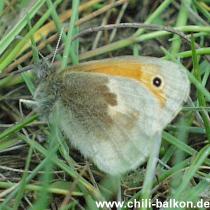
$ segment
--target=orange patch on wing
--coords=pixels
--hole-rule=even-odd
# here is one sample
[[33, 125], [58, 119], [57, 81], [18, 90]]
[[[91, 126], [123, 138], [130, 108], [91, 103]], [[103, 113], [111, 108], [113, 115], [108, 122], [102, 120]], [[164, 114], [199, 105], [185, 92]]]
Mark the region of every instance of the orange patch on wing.
[[70, 69], [73, 71], [80, 71], [98, 73], [102, 73], [114, 76], [119, 76], [137, 80], [141, 77], [141, 64], [137, 63], [134, 63], [126, 61], [111, 61], [109, 62], [91, 62], [86, 64], [82, 64], [75, 66], [74, 66]]
[[76, 65], [66, 70], [69, 71], [75, 71], [73, 72], [80, 71], [84, 72], [101, 73], [106, 74], [114, 76], [119, 76], [132, 79], [139, 81], [141, 81], [153, 94], [158, 100], [162, 108], [163, 107], [165, 106], [166, 100], [163, 90], [157, 88], [153, 86], [152, 81], [153, 77], [157, 74], [159, 70], [157, 66], [150, 64], [143, 64], [136, 62], [135, 62], [128, 60], [117, 60], [113, 59], [113, 60], [109, 59], [108, 61], [104, 60], [100, 61], [83, 63], [78, 65]]
[[[144, 71], [142, 74], [142, 76], [140, 80], [141, 80], [141, 82], [145, 84], [145, 85], [153, 94], [158, 100], [162, 108], [163, 107], [164, 107], [166, 103], [166, 97], [164, 92], [164, 88], [162, 89], [160, 89], [154, 86], [152, 82], [152, 80], [155, 76], [158, 73], [154, 71], [152, 74], [151, 71]], [[147, 68], [146, 66], [143, 68]], [[151, 66], [150, 67], [151, 69]]]
[[164, 107], [166, 102], [166, 98], [164, 93], [163, 90], [156, 89], [153, 85], [148, 82], [144, 82], [148, 88], [155, 96], [158, 100], [160, 104], [161, 107]]

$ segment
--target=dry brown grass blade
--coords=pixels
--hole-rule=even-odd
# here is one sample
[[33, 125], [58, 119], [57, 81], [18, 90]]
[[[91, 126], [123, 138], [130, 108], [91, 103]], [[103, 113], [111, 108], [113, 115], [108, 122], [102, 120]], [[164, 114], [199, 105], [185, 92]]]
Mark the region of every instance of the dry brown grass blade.
[[[96, 11], [84, 17], [79, 19], [76, 24], [78, 26], [106, 12], [112, 8], [121, 5], [126, 2], [128, 1], [126, 0], [120, 0], [114, 3], [111, 3]], [[43, 37], [50, 33], [51, 32], [55, 31], [55, 26], [53, 22], [50, 22], [44, 26], [39, 30], [37, 32], [34, 37], [34, 40], [37, 42]], [[5, 72], [10, 72], [19, 65], [24, 62], [31, 57], [32, 57], [32, 51], [25, 53], [24, 55], [19, 58], [15, 60], [15, 62], [10, 65], [6, 70]], [[48, 44], [50, 44], [58, 39], [58, 33], [54, 34], [47, 39], [42, 41], [38, 46], [38, 49], [41, 50], [45, 48]], [[83, 5], [81, 5], [80, 8], [80, 12], [81, 12], [89, 8], [94, 3], [102, 1], [100, 0], [93, 0]], [[69, 10], [65, 12], [65, 14], [61, 15], [61, 21], [64, 21], [70, 17], [66, 15], [68, 14], [69, 16]], [[29, 42], [25, 48], [25, 49], [29, 48], [31, 45]], [[47, 29], [48, 27], [48, 31]]]

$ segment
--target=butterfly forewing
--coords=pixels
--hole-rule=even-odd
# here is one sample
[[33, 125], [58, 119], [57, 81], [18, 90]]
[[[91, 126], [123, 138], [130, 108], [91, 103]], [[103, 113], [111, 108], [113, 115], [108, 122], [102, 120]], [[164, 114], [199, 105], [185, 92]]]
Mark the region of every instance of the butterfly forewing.
[[[119, 77], [111, 77], [103, 74], [91, 73], [74, 72], [66, 74], [65, 85], [65, 89], [61, 95], [58, 103], [62, 114], [61, 126], [65, 134], [84, 155], [91, 158], [101, 170], [105, 171], [111, 174], [118, 173], [122, 173], [139, 165], [148, 155], [149, 149], [153, 139], [152, 136], [157, 132], [155, 123], [157, 120], [158, 107], [157, 102], [148, 91], [134, 80], [130, 80]], [[67, 97], [64, 93], [69, 93]]]

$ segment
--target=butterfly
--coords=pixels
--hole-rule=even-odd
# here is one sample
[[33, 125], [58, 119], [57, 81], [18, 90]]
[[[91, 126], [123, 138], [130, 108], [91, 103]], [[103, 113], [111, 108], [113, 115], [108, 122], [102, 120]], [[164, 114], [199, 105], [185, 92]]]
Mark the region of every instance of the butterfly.
[[166, 125], [171, 122], [181, 109], [189, 94], [190, 86], [186, 71], [181, 65], [155, 57], [133, 56], [123, 56], [112, 58], [86, 62], [67, 68], [62, 71], [52, 68], [42, 77], [35, 93], [34, 98], [38, 103], [38, 111], [43, 116], [49, 119], [56, 110], [59, 112], [58, 126], [70, 141], [74, 147], [78, 149], [84, 156], [91, 159], [97, 166], [101, 170], [109, 174], [114, 175], [122, 174], [137, 167], [144, 162], [149, 155], [151, 148], [154, 143], [156, 135], [162, 132]]

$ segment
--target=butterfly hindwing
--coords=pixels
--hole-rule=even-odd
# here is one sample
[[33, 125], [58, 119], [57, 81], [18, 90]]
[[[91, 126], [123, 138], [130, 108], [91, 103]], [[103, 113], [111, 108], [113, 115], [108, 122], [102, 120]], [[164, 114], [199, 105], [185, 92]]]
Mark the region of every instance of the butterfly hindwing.
[[[103, 74], [89, 73], [79, 73], [73, 72], [67, 75], [65, 87], [67, 88], [61, 96], [59, 102], [60, 110], [63, 110], [62, 116], [61, 126], [65, 134], [84, 155], [91, 158], [97, 165], [100, 169], [109, 173], [113, 173], [112, 168], [116, 168], [114, 173], [122, 173], [135, 167], [145, 160], [148, 155], [150, 146], [152, 143], [153, 138], [151, 138], [156, 132], [155, 118], [158, 116], [153, 113], [158, 113], [157, 107], [157, 103], [147, 90], [143, 87], [139, 85], [136, 81], [118, 77], [111, 77]], [[68, 96], [64, 95], [68, 92]]]

